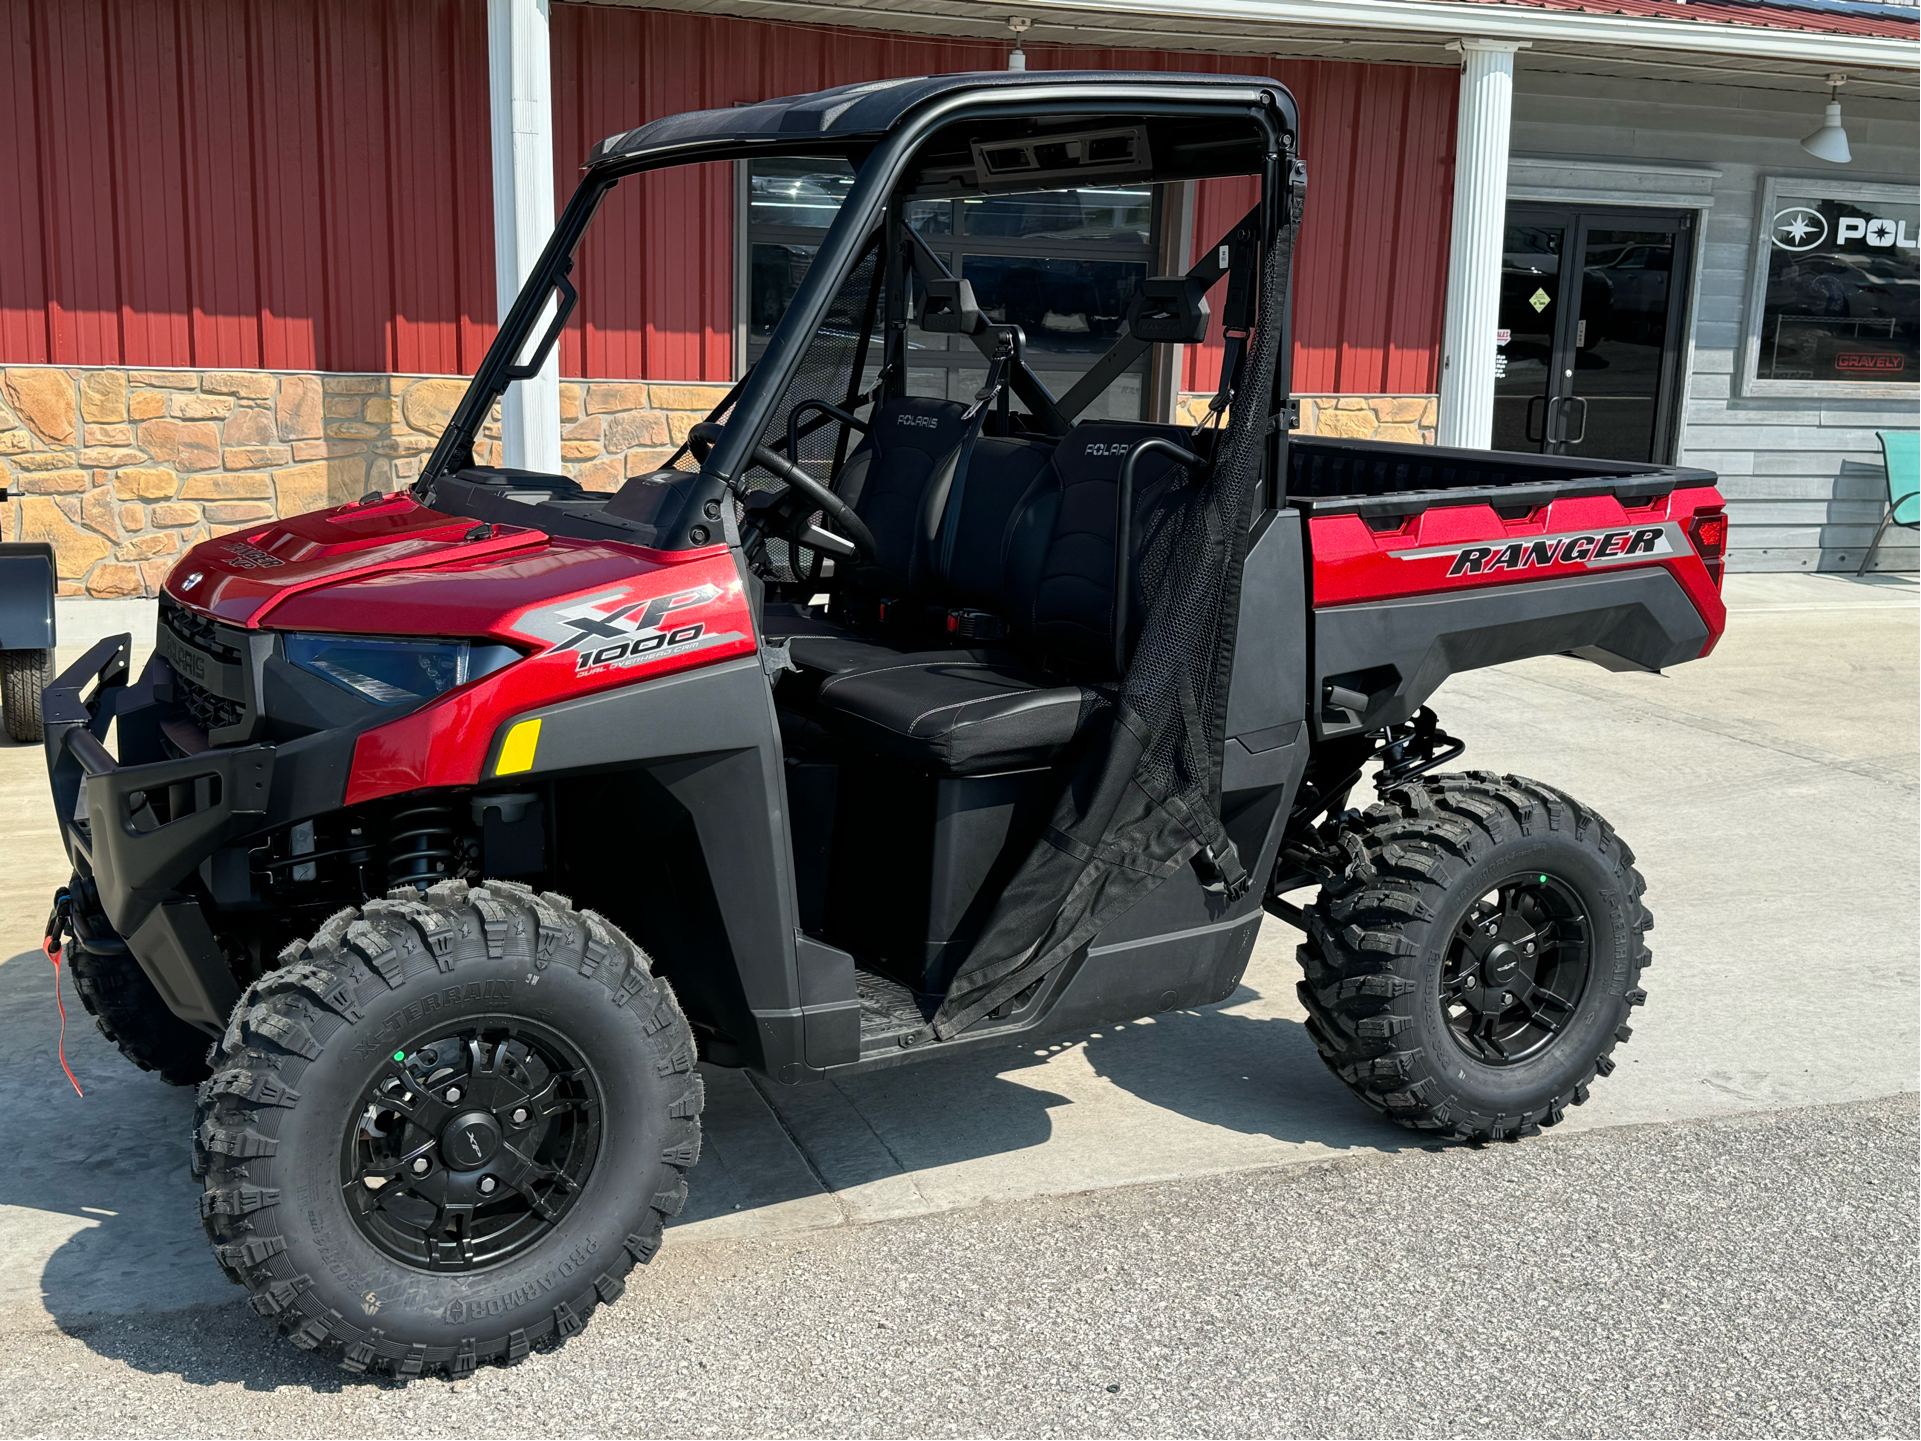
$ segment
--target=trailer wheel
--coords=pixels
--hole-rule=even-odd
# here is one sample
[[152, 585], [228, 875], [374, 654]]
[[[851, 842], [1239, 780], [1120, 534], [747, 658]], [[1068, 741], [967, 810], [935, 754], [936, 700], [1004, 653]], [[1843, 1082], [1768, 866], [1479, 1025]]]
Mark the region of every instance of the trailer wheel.
[[98, 1032], [140, 1070], [155, 1072], [171, 1086], [193, 1086], [208, 1077], [208, 1036], [173, 1014], [131, 953], [97, 954], [69, 941], [64, 955], [82, 1004], [95, 1021]]
[[578, 1333], [598, 1305], [621, 1295], [629, 1268], [656, 1253], [665, 1220], [680, 1211], [699, 1148], [702, 1093], [691, 1032], [667, 984], [651, 975], [645, 955], [611, 924], [557, 896], [506, 883], [447, 882], [340, 912], [242, 997], [200, 1094], [194, 1136], [194, 1168], [204, 1179], [201, 1213], [218, 1261], [260, 1312], [303, 1349], [334, 1352], [348, 1371], [463, 1376], [483, 1363], [517, 1364], [534, 1346]]
[[0, 651], [0, 711], [6, 734], [16, 742], [39, 743], [44, 737], [40, 705], [42, 692], [53, 680], [53, 651], [49, 649], [13, 649]]
[[1613, 1071], [1612, 1050], [1630, 1037], [1629, 1012], [1646, 999], [1638, 980], [1650, 957], [1642, 938], [1652, 923], [1631, 851], [1598, 814], [1553, 788], [1521, 777], [1473, 772], [1429, 777], [1398, 787], [1344, 828], [1339, 838], [1348, 863], [1306, 910], [1308, 940], [1297, 952], [1306, 977], [1297, 990], [1309, 1014], [1307, 1028], [1325, 1062], [1362, 1100], [1406, 1126], [1476, 1142], [1517, 1139], [1560, 1121], [1567, 1107], [1585, 1102], [1593, 1079]]

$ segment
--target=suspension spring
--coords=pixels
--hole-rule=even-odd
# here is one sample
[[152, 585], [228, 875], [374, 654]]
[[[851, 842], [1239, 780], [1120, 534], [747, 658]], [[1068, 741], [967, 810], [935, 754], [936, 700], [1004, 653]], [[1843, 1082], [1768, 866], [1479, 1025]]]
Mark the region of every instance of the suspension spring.
[[387, 873], [389, 886], [411, 884], [422, 889], [451, 875], [458, 854], [452, 807], [422, 803], [400, 811], [393, 817], [387, 841]]

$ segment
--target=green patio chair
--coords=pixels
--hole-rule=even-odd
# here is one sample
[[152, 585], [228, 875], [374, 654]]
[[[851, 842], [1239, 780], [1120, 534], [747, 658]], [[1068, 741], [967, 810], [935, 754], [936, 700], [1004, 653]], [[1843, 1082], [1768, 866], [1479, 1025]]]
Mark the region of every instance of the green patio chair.
[[1864, 575], [1871, 565], [1887, 527], [1891, 523], [1912, 529], [1921, 527], [1921, 431], [1879, 431], [1878, 435], [1883, 453], [1888, 492], [1888, 508], [1877, 529], [1857, 573]]

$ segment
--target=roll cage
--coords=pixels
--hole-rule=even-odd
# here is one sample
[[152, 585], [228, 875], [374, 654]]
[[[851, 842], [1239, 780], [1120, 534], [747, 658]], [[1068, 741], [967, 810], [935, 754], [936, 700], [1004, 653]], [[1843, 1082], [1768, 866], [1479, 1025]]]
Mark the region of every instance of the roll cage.
[[[1032, 170], [994, 176], [986, 147], [1038, 143], [1091, 123], [1138, 125], [1144, 151], [1125, 178], [1160, 182], [1258, 173], [1262, 199], [1227, 238], [1274, 237], [1288, 204], [1298, 219], [1306, 177], [1297, 152], [1296, 103], [1284, 86], [1258, 77], [1205, 77], [1097, 72], [987, 73], [858, 85], [760, 105], [668, 117], [601, 142], [413, 490], [428, 505], [440, 479], [472, 466], [478, 432], [509, 384], [540, 373], [579, 301], [571, 276], [576, 251], [607, 193], [624, 178], [680, 165], [776, 155], [838, 157], [855, 169], [855, 180], [760, 360], [735, 384], [713, 415], [727, 418], [687, 482], [648, 488], [641, 517], [655, 549], [676, 550], [712, 543], [707, 521], [741, 482], [841, 283], [880, 237], [885, 281], [883, 387], [905, 383], [907, 268], [918, 270], [923, 285], [954, 279], [901, 222], [898, 198], [1045, 189]], [[1131, 328], [1064, 397], [1055, 398], [1028, 365], [1008, 327], [957, 327], [994, 367], [1006, 366], [1007, 385], [1046, 434], [1065, 434], [1076, 414], [1152, 343]], [[1210, 247], [1185, 278], [1197, 297], [1221, 278], [1223, 247]], [[1289, 391], [1284, 345], [1268, 415], [1283, 411]], [[1284, 427], [1271, 426], [1268, 484], [1280, 475]], [[814, 403], [812, 427], [834, 422], [833, 407]], [[1251, 288], [1251, 267], [1242, 267], [1237, 284]], [[1226, 343], [1238, 345], [1231, 313]]]

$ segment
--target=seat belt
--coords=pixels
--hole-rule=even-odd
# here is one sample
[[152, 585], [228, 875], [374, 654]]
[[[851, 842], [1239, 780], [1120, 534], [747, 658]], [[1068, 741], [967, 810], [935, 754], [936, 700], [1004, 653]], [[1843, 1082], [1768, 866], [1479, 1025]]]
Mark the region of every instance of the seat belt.
[[[1147, 352], [1152, 343], [1130, 333], [1121, 336], [1058, 401], [1059, 414], [1071, 422], [1123, 372]], [[1242, 246], [1252, 246], [1258, 233], [1261, 206], [1255, 206], [1214, 246], [1208, 249], [1186, 273], [1184, 279], [1200, 281], [1204, 290], [1211, 289], [1227, 271], [1230, 256], [1238, 260]], [[1251, 294], [1242, 304], [1243, 313], [1251, 308]]]
[[1254, 280], [1259, 271], [1258, 245], [1252, 233], [1239, 226], [1218, 248], [1218, 262], [1227, 273], [1229, 280], [1222, 316], [1224, 347], [1218, 387], [1208, 406], [1202, 426], [1218, 422], [1231, 403], [1238, 387], [1254, 319]]
[[996, 405], [1002, 434], [1008, 433], [1011, 418], [1008, 379], [1010, 367], [1019, 363], [1022, 346], [1020, 327], [998, 327], [999, 334], [987, 374], [970, 407], [963, 415], [964, 433], [944, 509], [938, 570], [943, 583], [949, 579], [971, 461], [991, 403]]

